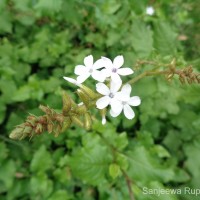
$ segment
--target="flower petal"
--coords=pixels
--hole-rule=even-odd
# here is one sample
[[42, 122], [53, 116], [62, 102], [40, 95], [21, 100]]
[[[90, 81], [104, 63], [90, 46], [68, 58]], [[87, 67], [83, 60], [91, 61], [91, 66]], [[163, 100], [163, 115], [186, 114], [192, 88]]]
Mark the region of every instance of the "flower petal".
[[124, 76], [129, 75], [134, 73], [134, 71], [130, 68], [121, 68], [119, 69], [118, 69], [117, 73], [120, 75]]
[[75, 79], [68, 77], [63, 77], [65, 80], [69, 82], [78, 86], [80, 86], [80, 84], [78, 84], [78, 83]]
[[133, 106], [137, 106], [141, 104], [141, 100], [140, 97], [136, 96], [133, 96], [133, 98], [132, 96], [128, 102], [129, 105]]
[[121, 78], [118, 82], [111, 81], [110, 86], [110, 91], [115, 94], [120, 88], [122, 84]]
[[114, 98], [113, 99], [112, 98], [110, 102], [111, 108], [113, 111], [113, 112], [117, 113], [122, 111], [123, 107], [122, 103], [120, 103], [122, 102]]
[[103, 95], [109, 95], [110, 91], [108, 87], [103, 83], [98, 83], [97, 82], [96, 87], [97, 92]]
[[101, 59], [97, 60], [93, 65], [94, 70], [95, 69], [99, 69], [105, 67], [105, 63], [103, 59]]
[[112, 117], [116, 117], [122, 112], [118, 112], [118, 113], [113, 111], [111, 108], [110, 113], [110, 114]]
[[104, 63], [104, 67], [112, 69], [113, 68], [113, 64], [111, 60], [109, 58], [105, 57], [101, 57], [101, 58]]
[[83, 65], [77, 65], [75, 68], [74, 72], [76, 75], [80, 75], [84, 74], [87, 70], [87, 68]]
[[124, 59], [122, 55], [115, 57], [113, 63], [113, 64], [117, 69], [121, 67], [123, 65], [124, 61]]
[[130, 95], [127, 94], [123, 92], [119, 92], [115, 93], [115, 98], [120, 101], [123, 102], [128, 102], [130, 99]]
[[89, 74], [91, 73], [88, 72], [84, 73], [84, 74], [77, 77], [77, 81], [78, 83], [82, 83], [91, 75]]
[[108, 106], [110, 102], [110, 98], [107, 96], [103, 96], [105, 97], [101, 97], [101, 98], [97, 100], [96, 105], [98, 109], [102, 109]]
[[130, 84], [126, 84], [122, 87], [121, 92], [124, 93], [130, 97], [130, 94], [132, 89]]
[[100, 82], [104, 82], [106, 78], [105, 74], [103, 72], [95, 70], [93, 70], [92, 75], [92, 77], [96, 80]]
[[84, 63], [86, 67], [91, 68], [93, 65], [93, 56], [91, 55], [88, 56], [84, 58]]
[[120, 77], [117, 73], [111, 73], [111, 78], [113, 82], [117, 83], [120, 82], [118, 83], [122, 82], [121, 78]]
[[112, 73], [111, 69], [107, 68], [102, 69], [101, 71], [105, 77], [110, 77], [111, 75], [111, 71]]
[[135, 117], [135, 114], [131, 107], [127, 104], [125, 105], [124, 106], [124, 114], [126, 117], [127, 118], [131, 120], [132, 119]]

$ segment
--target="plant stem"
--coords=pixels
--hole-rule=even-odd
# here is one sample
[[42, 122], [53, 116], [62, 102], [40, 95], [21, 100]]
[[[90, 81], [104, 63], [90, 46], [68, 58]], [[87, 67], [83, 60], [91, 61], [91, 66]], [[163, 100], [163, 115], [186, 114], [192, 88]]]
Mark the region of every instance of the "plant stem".
[[127, 82], [126, 84], [133, 84], [139, 80], [145, 77], [146, 76], [158, 75], [165, 74], [169, 73], [169, 70], [166, 70], [162, 71], [148, 71], [144, 72], [136, 77]]
[[[121, 168], [121, 172], [122, 170], [123, 175], [125, 178], [129, 193], [130, 199], [131, 200], [135, 200], [133, 192], [131, 187], [132, 181], [129, 177], [127, 173]], [[115, 152], [121, 153], [113, 146], [113, 145], [109, 143], [103, 135], [97, 132], [97, 133], [103, 141], [111, 150], [115, 157]]]
[[123, 169], [122, 172], [125, 178], [129, 193], [130, 199], [131, 200], [135, 200], [135, 199], [131, 186], [132, 181], [131, 180], [127, 174]]

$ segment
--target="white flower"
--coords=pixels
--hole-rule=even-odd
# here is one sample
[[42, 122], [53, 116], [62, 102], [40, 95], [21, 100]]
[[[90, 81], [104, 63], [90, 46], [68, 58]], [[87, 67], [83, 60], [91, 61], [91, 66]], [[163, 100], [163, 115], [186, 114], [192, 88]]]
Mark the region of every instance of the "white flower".
[[107, 107], [109, 105], [111, 105], [111, 108], [118, 111], [119, 105], [120, 107], [120, 100], [119, 102], [117, 98], [117, 93], [120, 88], [122, 83], [121, 81], [117, 83], [111, 81], [110, 88], [107, 87], [104, 83], [100, 83], [96, 84], [96, 89], [100, 94], [104, 95], [104, 96], [97, 100], [96, 105], [98, 109], [103, 109]]
[[75, 85], [79, 86], [82, 85], [78, 83], [77, 80], [74, 79], [69, 77], [63, 77], [65, 80]]
[[103, 63], [104, 61], [104, 67], [106, 68], [101, 71], [103, 72], [105, 76], [110, 77], [112, 81], [117, 82], [121, 81], [121, 79], [119, 75], [126, 76], [124, 75], [129, 75], [133, 73], [133, 70], [129, 68], [121, 68], [124, 63], [124, 59], [123, 56], [117, 56], [116, 58], [115, 56], [113, 63], [109, 58], [103, 57], [102, 58]]
[[84, 64], [86, 65], [77, 65], [74, 72], [77, 76], [78, 74], [77, 81], [79, 83], [83, 83], [87, 78], [91, 76], [96, 80], [100, 82], [102, 82], [104, 81], [106, 77], [105, 76], [102, 72], [97, 70], [98, 69], [103, 68], [103, 63], [101, 59], [97, 60], [94, 64], [93, 61], [93, 56], [91, 55], [88, 56], [84, 58]]
[[141, 104], [141, 101], [139, 97], [137, 96], [130, 97], [131, 90], [131, 86], [128, 84], [127, 84], [123, 86], [121, 92], [118, 93], [118, 98], [120, 101], [119, 108], [117, 110], [111, 109], [110, 113], [112, 117], [117, 117], [122, 111], [123, 110], [125, 116], [129, 119], [133, 119], [135, 117], [135, 113], [134, 112], [130, 106], [137, 106]]
[[153, 7], [152, 6], [148, 6], [146, 9], [146, 14], [149, 15], [153, 15], [155, 11]]

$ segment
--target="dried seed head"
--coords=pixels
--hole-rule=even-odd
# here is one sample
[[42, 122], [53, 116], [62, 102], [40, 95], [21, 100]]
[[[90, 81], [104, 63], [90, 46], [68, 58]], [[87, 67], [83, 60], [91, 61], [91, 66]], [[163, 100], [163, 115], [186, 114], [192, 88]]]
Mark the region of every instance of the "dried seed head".
[[50, 133], [52, 133], [53, 129], [53, 122], [52, 124], [51, 122], [47, 124], [47, 131]]
[[64, 116], [60, 114], [56, 114], [55, 119], [57, 121], [60, 123], [63, 123], [64, 119]]
[[10, 138], [16, 140], [20, 140], [26, 137], [27, 131], [25, 135], [24, 130], [25, 124], [20, 124], [22, 125], [17, 126], [11, 133], [9, 136]]
[[62, 127], [60, 124], [57, 124], [54, 128], [55, 137], [59, 137], [57, 136], [61, 133]]
[[36, 134], [41, 134], [43, 132], [43, 128], [42, 124], [38, 123], [36, 126], [35, 131]]
[[64, 121], [62, 125], [62, 129], [61, 132], [63, 132], [70, 127], [72, 122], [70, 118], [71, 117], [65, 117]]

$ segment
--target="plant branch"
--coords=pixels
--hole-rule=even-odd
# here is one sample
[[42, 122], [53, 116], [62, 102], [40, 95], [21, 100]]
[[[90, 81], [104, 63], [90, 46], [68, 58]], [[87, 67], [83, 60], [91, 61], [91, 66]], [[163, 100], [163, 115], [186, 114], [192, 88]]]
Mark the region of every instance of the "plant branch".
[[[167, 80], [170, 81], [171, 81], [174, 75], [178, 75], [179, 77], [180, 82], [183, 84], [187, 82], [189, 84], [195, 83], [199, 84], [200, 82], [200, 73], [198, 73], [194, 72], [192, 66], [188, 66], [180, 70], [177, 70], [176, 67], [176, 62], [174, 58], [170, 64], [163, 64], [155, 63], [151, 61], [141, 61], [136, 64], [138, 65], [136, 66], [145, 64], [158, 65], [153, 69], [155, 70], [146, 71], [140, 74], [126, 83], [131, 84], [133, 84], [140, 80], [141, 79], [147, 76], [161, 75], [165, 75]], [[160, 71], [159, 70], [155, 71], [156, 69], [160, 67], [160, 66], [164, 66], [168, 68], [168, 69]]]

